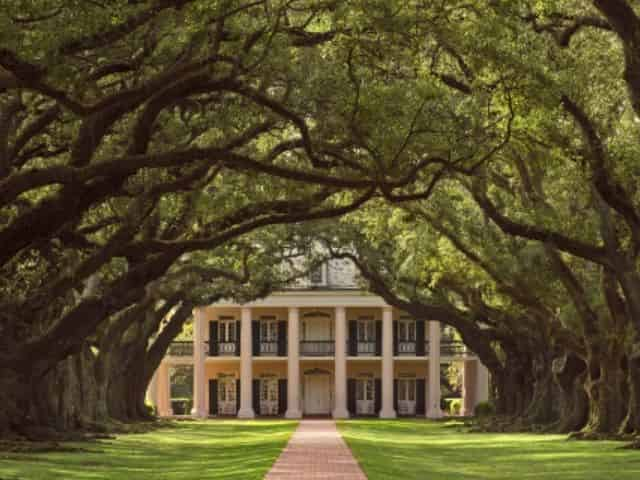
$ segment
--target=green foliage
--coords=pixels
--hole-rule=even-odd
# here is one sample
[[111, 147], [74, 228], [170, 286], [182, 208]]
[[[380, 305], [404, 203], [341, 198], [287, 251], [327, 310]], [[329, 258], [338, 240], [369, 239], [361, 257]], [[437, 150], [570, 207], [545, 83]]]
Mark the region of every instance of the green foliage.
[[455, 416], [461, 415], [460, 414], [462, 406], [462, 399], [457, 398], [459, 399], [452, 399], [452, 400], [449, 405], [449, 411], [450, 415]]

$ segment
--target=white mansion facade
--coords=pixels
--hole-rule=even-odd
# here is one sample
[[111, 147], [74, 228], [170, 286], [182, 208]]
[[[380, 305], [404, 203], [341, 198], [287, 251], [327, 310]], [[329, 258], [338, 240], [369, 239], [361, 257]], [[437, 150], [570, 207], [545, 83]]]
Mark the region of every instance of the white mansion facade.
[[[438, 321], [413, 318], [386, 304], [382, 298], [364, 292], [357, 287], [355, 268], [348, 261], [335, 259], [329, 261], [293, 288], [273, 294], [263, 300], [242, 304], [226, 301], [195, 309], [193, 342], [173, 344], [154, 375], [148, 393], [160, 416], [188, 413], [196, 417], [219, 416], [235, 416], [243, 418], [266, 415], [280, 415], [289, 418], [299, 418], [304, 415], [331, 415], [336, 418], [356, 416], [379, 416], [386, 419], [401, 416], [424, 416], [436, 418], [442, 417], [440, 363], [459, 362], [463, 367], [463, 394], [461, 415], [472, 415], [476, 404], [488, 399], [488, 372], [472, 353], [445, 332]], [[190, 412], [173, 412], [171, 394], [171, 370], [186, 367], [193, 371], [192, 408]]]

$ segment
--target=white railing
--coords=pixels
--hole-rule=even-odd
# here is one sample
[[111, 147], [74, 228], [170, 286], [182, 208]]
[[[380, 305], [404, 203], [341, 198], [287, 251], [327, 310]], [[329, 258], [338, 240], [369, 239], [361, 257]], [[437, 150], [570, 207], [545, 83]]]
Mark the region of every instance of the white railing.
[[334, 341], [330, 340], [326, 341], [300, 341], [300, 354], [303, 356], [332, 356], [335, 350]]
[[218, 354], [221, 355], [235, 355], [236, 353], [236, 343], [234, 342], [219, 342], [218, 345]]
[[360, 356], [360, 354], [367, 355], [375, 355], [376, 347], [376, 342], [374, 341], [361, 341], [363, 342], [358, 342], [357, 347], [357, 352]]
[[416, 346], [415, 341], [399, 341], [398, 344], [398, 354], [401, 355], [415, 355], [416, 351]]
[[278, 351], [278, 342], [276, 341], [263, 341], [261, 342], [260, 343], [260, 355], [277, 355]]

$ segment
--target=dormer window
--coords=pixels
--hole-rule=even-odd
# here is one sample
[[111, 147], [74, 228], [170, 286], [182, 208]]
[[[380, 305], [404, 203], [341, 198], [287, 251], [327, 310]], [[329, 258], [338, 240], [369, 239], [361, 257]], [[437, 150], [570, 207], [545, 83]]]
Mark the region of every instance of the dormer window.
[[311, 285], [316, 286], [322, 285], [326, 284], [326, 265], [322, 264], [314, 268], [309, 274], [309, 278]]

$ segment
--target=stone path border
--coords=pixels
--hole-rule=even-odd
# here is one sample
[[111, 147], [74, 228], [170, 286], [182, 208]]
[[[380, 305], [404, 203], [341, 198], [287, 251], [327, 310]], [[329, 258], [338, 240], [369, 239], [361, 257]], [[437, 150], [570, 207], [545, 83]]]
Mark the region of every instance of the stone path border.
[[338, 431], [333, 420], [302, 420], [287, 445], [266, 476], [264, 480], [283, 480], [288, 479], [311, 480], [367, 480], [365, 475]]

